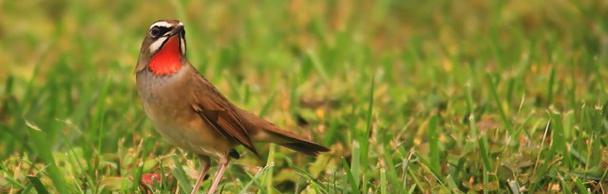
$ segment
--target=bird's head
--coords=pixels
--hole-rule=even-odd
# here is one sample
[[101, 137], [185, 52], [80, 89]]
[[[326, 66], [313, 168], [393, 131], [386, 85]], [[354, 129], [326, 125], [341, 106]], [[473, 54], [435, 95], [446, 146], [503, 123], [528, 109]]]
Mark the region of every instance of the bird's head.
[[136, 69], [136, 73], [146, 69], [157, 75], [169, 75], [177, 72], [186, 61], [186, 50], [185, 31], [182, 23], [178, 20], [160, 20], [153, 23], [149, 28], [142, 43], [138, 63]]

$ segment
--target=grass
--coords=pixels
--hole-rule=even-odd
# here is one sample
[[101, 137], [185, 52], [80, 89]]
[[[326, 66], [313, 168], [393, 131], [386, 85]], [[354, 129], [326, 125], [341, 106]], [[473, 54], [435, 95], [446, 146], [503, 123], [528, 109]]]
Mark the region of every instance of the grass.
[[[153, 21], [162, 18], [179, 18], [186, 24], [189, 60], [233, 102], [276, 123], [332, 148], [330, 152], [312, 159], [277, 146], [258, 145], [263, 157], [260, 161], [240, 147], [243, 158], [231, 164], [221, 185], [223, 193], [517, 193], [529, 192], [608, 193], [608, 89], [608, 4], [604, 1], [492, 1], [474, 0], [462, 2], [440, 0], [419, 2], [382, 0], [378, 1], [227, 1], [223, 2], [176, 0], [167, 2], [121, 1], [0, 1], [0, 193], [101, 193], [120, 192], [187, 193], [194, 183], [199, 165], [195, 157], [170, 145], [157, 134], [143, 113], [135, 91], [133, 70], [144, 33]], [[151, 174], [160, 175], [160, 183], [149, 185], [141, 183]], [[202, 184], [205, 190], [211, 185], [208, 179]]]

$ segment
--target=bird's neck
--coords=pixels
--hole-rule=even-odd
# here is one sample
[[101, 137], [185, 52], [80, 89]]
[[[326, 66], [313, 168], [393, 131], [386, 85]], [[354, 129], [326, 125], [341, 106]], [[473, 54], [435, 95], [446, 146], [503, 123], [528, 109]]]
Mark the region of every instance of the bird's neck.
[[179, 69], [183, 66], [184, 58], [181, 52], [179, 42], [179, 38], [176, 36], [174, 36], [169, 38], [158, 52], [153, 55], [150, 61], [149, 66], [149, 70], [156, 75], [170, 75], [178, 72]]

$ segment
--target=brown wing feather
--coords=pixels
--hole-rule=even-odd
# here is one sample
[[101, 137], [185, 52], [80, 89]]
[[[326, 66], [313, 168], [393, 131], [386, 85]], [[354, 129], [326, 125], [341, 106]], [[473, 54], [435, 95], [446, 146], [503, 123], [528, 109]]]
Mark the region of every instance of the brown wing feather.
[[254, 146], [247, 130], [243, 124], [239, 114], [231, 103], [221, 94], [217, 90], [211, 83], [199, 74], [197, 72], [192, 82], [194, 88], [193, 95], [195, 100], [192, 105], [193, 109], [211, 126], [219, 133], [226, 137], [228, 139], [240, 143], [257, 155], [258, 155], [257, 151]]

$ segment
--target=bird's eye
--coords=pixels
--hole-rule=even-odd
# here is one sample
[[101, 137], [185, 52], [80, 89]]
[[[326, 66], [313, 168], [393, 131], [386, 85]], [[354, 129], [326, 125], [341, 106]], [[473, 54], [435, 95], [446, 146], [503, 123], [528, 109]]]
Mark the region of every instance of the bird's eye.
[[163, 35], [170, 30], [168, 29], [170, 28], [164, 27], [155, 26], [151, 29], [150, 30], [150, 35], [155, 38], [158, 37], [159, 37]]

